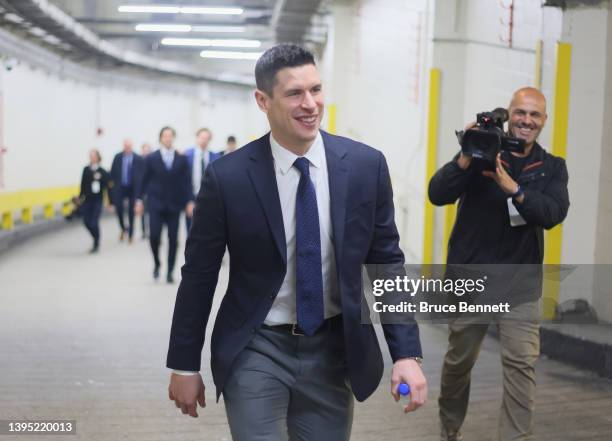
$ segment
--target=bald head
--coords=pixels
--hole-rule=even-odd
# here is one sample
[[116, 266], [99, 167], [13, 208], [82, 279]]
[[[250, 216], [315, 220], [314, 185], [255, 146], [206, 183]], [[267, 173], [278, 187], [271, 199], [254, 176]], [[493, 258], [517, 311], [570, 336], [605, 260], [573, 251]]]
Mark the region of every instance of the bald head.
[[531, 101], [538, 102], [543, 108], [544, 113], [546, 113], [546, 99], [544, 95], [537, 89], [533, 87], [523, 87], [514, 92], [510, 103], [509, 108], [512, 108], [516, 103], [520, 103], [526, 100]]
[[508, 129], [509, 133], [513, 136], [525, 140], [526, 149], [524, 154], [529, 154], [547, 119], [546, 108], [546, 99], [542, 93], [537, 89], [532, 87], [524, 87], [516, 91], [513, 95], [508, 110], [509, 114]]
[[127, 138], [123, 140], [123, 151], [126, 153], [131, 153], [133, 149], [133, 142], [131, 139]]

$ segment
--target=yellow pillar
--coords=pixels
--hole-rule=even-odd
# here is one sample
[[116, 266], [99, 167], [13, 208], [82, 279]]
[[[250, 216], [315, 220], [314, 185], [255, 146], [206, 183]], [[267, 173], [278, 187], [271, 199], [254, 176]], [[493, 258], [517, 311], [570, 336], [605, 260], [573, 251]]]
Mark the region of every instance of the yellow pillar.
[[24, 224], [32, 224], [33, 222], [33, 212], [32, 207], [23, 207], [21, 211], [21, 219]]
[[53, 204], [51, 203], [44, 205], [43, 211], [44, 213], [44, 218], [47, 219], [53, 219], [55, 216], [55, 209]]
[[5, 212], [3, 213], [2, 214], [2, 229], [5, 230], [10, 230], [14, 228], [14, 223], [13, 219], [12, 212]]
[[425, 183], [425, 209], [424, 230], [423, 253], [423, 265], [433, 264], [434, 246], [435, 218], [435, 208], [428, 198], [427, 191], [430, 179], [435, 174], [437, 163], [438, 131], [439, 119], [439, 105], [441, 70], [434, 68], [430, 70], [429, 93], [428, 117], [427, 126], [427, 153]]
[[[556, 60], [552, 136], [552, 153], [557, 156], [565, 158], [567, 149], [567, 136], [569, 117], [570, 78], [571, 70], [571, 44], [558, 42], [556, 50]], [[548, 272], [549, 276], [544, 279], [543, 312], [544, 319], [553, 319], [555, 312], [555, 306], [558, 302], [560, 283], [559, 272]], [[561, 263], [563, 230], [561, 224], [546, 232], [544, 264], [558, 265]]]
[[336, 116], [337, 108], [336, 104], [330, 104], [327, 106], [328, 118], [328, 125], [327, 130], [330, 134], [334, 134], [334, 136], [337, 132], [336, 121]]

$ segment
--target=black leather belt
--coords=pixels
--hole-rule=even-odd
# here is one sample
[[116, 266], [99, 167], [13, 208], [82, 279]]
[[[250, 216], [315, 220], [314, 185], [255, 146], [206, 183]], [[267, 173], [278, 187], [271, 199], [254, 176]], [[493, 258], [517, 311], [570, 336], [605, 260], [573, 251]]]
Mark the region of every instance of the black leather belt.
[[[262, 327], [268, 329], [289, 333], [295, 336], [305, 336], [304, 331], [300, 328], [298, 324], [287, 324], [273, 325], [271, 326], [263, 324]], [[342, 316], [343, 315], [339, 314], [335, 316], [325, 320], [315, 333], [315, 335], [327, 330], [331, 330], [340, 329], [342, 326]]]

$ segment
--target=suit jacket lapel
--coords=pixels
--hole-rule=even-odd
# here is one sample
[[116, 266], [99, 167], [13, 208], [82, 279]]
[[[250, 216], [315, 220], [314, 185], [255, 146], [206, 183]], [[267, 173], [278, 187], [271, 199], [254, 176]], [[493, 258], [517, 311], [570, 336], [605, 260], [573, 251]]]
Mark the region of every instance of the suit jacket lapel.
[[253, 152], [250, 158], [251, 162], [248, 168], [248, 173], [255, 189], [260, 203], [262, 207], [277, 247], [285, 263], [287, 262], [286, 249], [286, 241], [281, 206], [275, 174], [274, 165], [268, 134], [260, 139], [258, 149]]
[[343, 241], [345, 221], [346, 201], [348, 186], [349, 167], [346, 160], [347, 150], [338, 140], [325, 132], [321, 131], [325, 149], [328, 172], [330, 200], [330, 206], [332, 227], [334, 240], [334, 249], [337, 263], [340, 261]]

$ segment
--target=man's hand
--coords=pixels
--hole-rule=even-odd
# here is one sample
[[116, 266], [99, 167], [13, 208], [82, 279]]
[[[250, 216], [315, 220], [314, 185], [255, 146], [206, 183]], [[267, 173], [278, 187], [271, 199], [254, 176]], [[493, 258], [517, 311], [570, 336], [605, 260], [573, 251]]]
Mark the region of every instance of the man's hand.
[[400, 397], [397, 386], [401, 383], [407, 383], [410, 388], [410, 403], [403, 408], [405, 413], [411, 412], [424, 405], [427, 400], [427, 383], [420, 366], [416, 360], [407, 358], [397, 360], [393, 366], [391, 380], [391, 393], [395, 401], [399, 401]]
[[193, 201], [189, 201], [191, 202], [188, 202], [185, 208], [185, 212], [186, 216], [190, 218], [193, 217], [193, 213], [195, 204]]
[[492, 178], [506, 194], [511, 195], [518, 191], [518, 185], [508, 174], [503, 166], [501, 162], [501, 154], [498, 154], [496, 160], [496, 168], [495, 172], [491, 171], [483, 171], [482, 174], [487, 177]]
[[206, 406], [205, 401], [205, 387], [201, 375], [197, 373], [190, 375], [180, 375], [172, 372], [168, 391], [170, 400], [174, 401], [177, 408], [181, 409], [182, 413], [194, 417], [198, 417], [197, 408], [198, 402], [203, 409]]
[[115, 211], [115, 206], [111, 204], [109, 204], [106, 208], [107, 212], [113, 214], [111, 213], [115, 213], [116, 209]]
[[142, 216], [144, 213], [144, 203], [141, 201], [143, 200], [136, 200], [134, 207], [134, 211], [137, 216]]
[[462, 170], [465, 170], [470, 166], [472, 159], [471, 157], [466, 155], [462, 152], [461, 152], [458, 159], [457, 158], [457, 163]]

